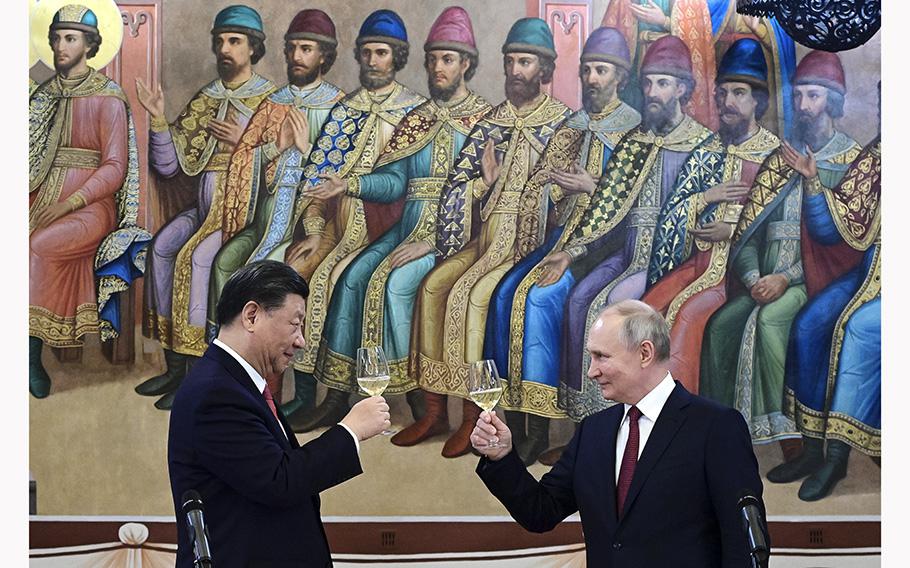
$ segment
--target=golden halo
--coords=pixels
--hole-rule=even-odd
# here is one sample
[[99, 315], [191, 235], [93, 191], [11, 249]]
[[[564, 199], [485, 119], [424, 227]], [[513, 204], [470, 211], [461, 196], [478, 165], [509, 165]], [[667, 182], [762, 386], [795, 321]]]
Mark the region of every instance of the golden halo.
[[30, 36], [32, 49], [36, 52], [41, 61], [51, 69], [54, 69], [54, 58], [47, 38], [50, 25], [54, 15], [61, 7], [70, 4], [79, 4], [91, 9], [96, 15], [99, 25], [99, 32], [102, 37], [102, 42], [98, 52], [94, 57], [88, 60], [88, 64], [95, 69], [99, 69], [105, 66], [115, 57], [121, 46], [123, 35], [123, 23], [119, 8], [113, 0], [39, 0], [32, 5], [30, 15]]
[[[39, 59], [39, 55], [33, 44], [30, 37], [29, 44], [29, 68], [33, 67]], [[30, 17], [35, 11], [39, 0], [29, 0], [29, 11]]]

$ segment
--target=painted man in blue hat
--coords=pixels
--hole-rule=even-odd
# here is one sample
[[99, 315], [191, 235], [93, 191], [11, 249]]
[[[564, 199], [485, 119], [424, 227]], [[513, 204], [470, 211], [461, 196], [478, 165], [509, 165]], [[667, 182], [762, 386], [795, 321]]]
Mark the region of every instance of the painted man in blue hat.
[[[451, 458], [470, 452], [469, 437], [481, 409], [468, 399], [467, 382], [469, 363], [483, 358], [484, 331], [489, 303], [498, 282], [515, 263], [517, 250], [523, 238], [518, 222], [522, 211], [545, 210], [546, 200], [538, 194], [523, 201], [523, 191], [536, 163], [553, 134], [570, 113], [568, 108], [542, 91], [541, 87], [552, 80], [556, 54], [550, 29], [540, 18], [522, 18], [513, 25], [502, 48], [506, 98], [475, 126], [458, 158], [440, 197], [436, 233], [437, 264], [423, 281], [418, 291], [412, 333], [409, 374], [417, 379], [422, 389], [443, 400], [450, 394], [464, 398], [461, 427], [444, 444], [442, 455]], [[481, 214], [479, 219], [473, 219], [474, 206]]]
[[674, 195], [661, 211], [651, 257], [648, 278], [649, 290], [642, 299], [664, 315], [671, 327], [671, 371], [691, 392], [698, 392], [703, 331], [708, 319], [726, 300], [726, 268], [732, 234], [743, 207], [743, 203], [763, 161], [780, 146], [779, 138], [758, 124], [769, 106], [768, 69], [761, 46], [756, 40], [745, 38], [734, 43], [724, 55], [718, 68], [714, 94], [720, 120], [719, 131], [693, 152], [683, 168]]
[[207, 345], [205, 331], [210, 267], [222, 243], [223, 198], [231, 154], [239, 143], [244, 129], [260, 103], [275, 90], [275, 84], [253, 72], [253, 67], [265, 54], [265, 36], [261, 19], [256, 11], [244, 5], [234, 5], [221, 10], [216, 16], [211, 33], [218, 77], [200, 90], [187, 104], [170, 126], [165, 117], [165, 100], [160, 86], [149, 88], [139, 79], [136, 86], [139, 100], [151, 116], [149, 139], [151, 167], [161, 179], [184, 176], [192, 179], [197, 189], [197, 198], [190, 208], [177, 215], [158, 231], [149, 251], [146, 287], [144, 332], [162, 344], [167, 369], [164, 373], [147, 380], [136, 387], [137, 394], [162, 397], [154, 404], [158, 409], [169, 410], [175, 392], [192, 361], [203, 354]]
[[[402, 199], [391, 199], [392, 203], [369, 202], [360, 198], [358, 176], [370, 173], [403, 116], [427, 100], [395, 80], [396, 73], [407, 64], [409, 49], [407, 31], [401, 18], [392, 10], [377, 10], [368, 16], [362, 25], [353, 51], [360, 68], [360, 88], [345, 97], [332, 108], [304, 167], [294, 211], [294, 231], [270, 253], [270, 257], [285, 261], [296, 269], [310, 284], [310, 295], [307, 302], [306, 345], [294, 362], [296, 392], [313, 392], [316, 357], [337, 273], [367, 245], [388, 230], [401, 217]], [[320, 426], [334, 424], [349, 411], [348, 392], [330, 389], [321, 404], [314, 408], [301, 408], [290, 416], [289, 421], [295, 431], [306, 431]], [[337, 181], [347, 177], [342, 192], [337, 192]]]
[[563, 303], [568, 290], [555, 286], [540, 288], [535, 285], [548, 279], [538, 264], [551, 251], [559, 247], [570, 234], [590, 203], [590, 195], [603, 173], [614, 148], [624, 134], [639, 124], [642, 116], [619, 98], [618, 93], [629, 77], [631, 59], [625, 39], [615, 28], [598, 28], [589, 36], [582, 51], [579, 73], [582, 83], [583, 107], [563, 123], [550, 140], [524, 191], [527, 196], [538, 193], [548, 199], [547, 224], [535, 211], [525, 210], [519, 221], [520, 232], [527, 237], [519, 241], [519, 254], [523, 259], [511, 269], [496, 288], [488, 315], [483, 357], [495, 360], [499, 371], [508, 376], [509, 385], [502, 402], [517, 451], [526, 465], [533, 463], [548, 446], [550, 418], [565, 418], [565, 412], [557, 407], [558, 354], [548, 348], [548, 341], [537, 339], [550, 332], [558, 339], [558, 326], [550, 325], [551, 321], [561, 319]]
[[[280, 242], [289, 240], [292, 229], [293, 207], [308, 156], [330, 111], [346, 94], [323, 77], [336, 62], [337, 42], [334, 23], [326, 13], [317, 9], [304, 9], [294, 17], [285, 34], [284, 55], [287, 67], [288, 83], [271, 95], [258, 107], [232, 156], [226, 185], [222, 234], [224, 245], [215, 257], [209, 282], [207, 333], [210, 339], [216, 335], [215, 313], [222, 289], [231, 274], [246, 264], [271, 257]], [[287, 413], [315, 403], [315, 388], [296, 395], [284, 409]], [[273, 390], [280, 393], [280, 384], [273, 384]]]
[[51, 379], [41, 362], [42, 345], [64, 348], [82, 347], [85, 334], [98, 333], [103, 341], [116, 337], [119, 331], [119, 303], [114, 295], [127, 289], [134, 278], [142, 275], [144, 264], [141, 254], [152, 235], [135, 225], [138, 212], [138, 156], [133, 123], [126, 97], [119, 85], [87, 64], [97, 54], [102, 41], [95, 12], [84, 6], [72, 3], [55, 12], [47, 34], [56, 74], [36, 88], [29, 97], [29, 386], [31, 395], [42, 399], [50, 394]]

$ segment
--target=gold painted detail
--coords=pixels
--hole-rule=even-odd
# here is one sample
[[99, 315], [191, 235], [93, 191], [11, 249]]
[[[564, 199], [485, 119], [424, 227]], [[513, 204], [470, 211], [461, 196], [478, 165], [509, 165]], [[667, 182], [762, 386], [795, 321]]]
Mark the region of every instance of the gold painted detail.
[[76, 307], [74, 316], [62, 316], [40, 306], [29, 305], [29, 335], [40, 338], [47, 346], [62, 348], [83, 346], [83, 336], [88, 333], [97, 333], [99, 329], [99, 321], [96, 303], [80, 304]]
[[87, 169], [97, 169], [100, 165], [101, 157], [101, 153], [96, 150], [72, 147], [58, 147], [53, 163], [53, 167], [69, 167]]
[[515, 410], [553, 419], [566, 418], [566, 412], [557, 406], [558, 388], [527, 380], [524, 380], [515, 388], [510, 385], [506, 388], [499, 406], [506, 410]]

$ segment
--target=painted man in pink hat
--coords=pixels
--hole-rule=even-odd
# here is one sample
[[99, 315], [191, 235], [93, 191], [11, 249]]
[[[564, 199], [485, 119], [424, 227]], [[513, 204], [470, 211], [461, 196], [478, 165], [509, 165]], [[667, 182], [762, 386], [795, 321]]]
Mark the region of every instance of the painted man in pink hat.
[[[362, 346], [382, 346], [390, 364], [391, 381], [386, 394], [408, 393], [407, 399], [416, 418], [420, 418], [425, 409], [422, 393], [406, 370], [413, 303], [418, 285], [434, 264], [433, 241], [435, 234], [436, 205], [442, 187], [469, 132], [491, 106], [466, 87], [476, 70], [478, 56], [470, 16], [461, 7], [448, 7], [435, 21], [424, 46], [430, 100], [410, 111], [399, 124], [371, 174], [330, 178], [324, 185], [327, 191], [352, 191], [365, 202], [390, 202], [405, 198], [400, 220], [353, 259], [335, 284], [316, 360], [315, 377], [330, 389], [321, 416], [330, 416], [332, 401], [358, 391], [354, 363], [357, 349]], [[316, 427], [320, 422], [315, 420], [306, 426]]]

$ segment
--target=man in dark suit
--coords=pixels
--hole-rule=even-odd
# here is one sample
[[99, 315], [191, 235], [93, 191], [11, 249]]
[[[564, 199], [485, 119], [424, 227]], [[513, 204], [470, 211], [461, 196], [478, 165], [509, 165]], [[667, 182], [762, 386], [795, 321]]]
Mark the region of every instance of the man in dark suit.
[[340, 423], [301, 447], [284, 417], [277, 411], [265, 378], [281, 374], [304, 344], [303, 328], [308, 285], [291, 267], [275, 261], [262, 261], [242, 267], [227, 281], [217, 307], [218, 335], [178, 389], [171, 414], [168, 445], [168, 466], [178, 525], [177, 567], [192, 566], [193, 552], [182, 510], [182, 497], [187, 490], [197, 490], [203, 501], [214, 565], [220, 567], [331, 566], [331, 558], [319, 511], [319, 493], [361, 473], [359, 442], [374, 436], [390, 425], [388, 406], [382, 397], [370, 397], [356, 404]]
[[[647, 304], [629, 299], [603, 310], [591, 328], [587, 347], [592, 359], [588, 377], [597, 382], [605, 399], [622, 402], [584, 419], [558, 462], [538, 483], [512, 450], [510, 430], [495, 413], [482, 413], [471, 436], [472, 445], [483, 454], [476, 471], [486, 485], [525, 529], [544, 533], [578, 510], [581, 516], [588, 566], [651, 568], [667, 567], [738, 568], [750, 566], [747, 538], [736, 501], [746, 490], [761, 500], [762, 486], [746, 423], [738, 412], [687, 392], [669, 373], [669, 332], [665, 320]], [[498, 440], [500, 447], [487, 446], [493, 440]]]

